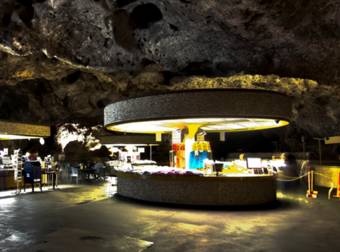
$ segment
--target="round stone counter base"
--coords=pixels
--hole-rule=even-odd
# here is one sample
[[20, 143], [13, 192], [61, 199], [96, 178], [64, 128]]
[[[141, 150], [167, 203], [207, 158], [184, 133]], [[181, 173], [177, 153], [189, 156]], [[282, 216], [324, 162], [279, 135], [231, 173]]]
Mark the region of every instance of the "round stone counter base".
[[121, 196], [144, 201], [174, 204], [212, 206], [241, 206], [268, 204], [276, 201], [276, 187], [275, 178], [271, 176], [229, 177], [178, 176], [162, 175], [142, 175], [131, 173], [125, 173], [119, 172], [117, 175], [117, 193]]

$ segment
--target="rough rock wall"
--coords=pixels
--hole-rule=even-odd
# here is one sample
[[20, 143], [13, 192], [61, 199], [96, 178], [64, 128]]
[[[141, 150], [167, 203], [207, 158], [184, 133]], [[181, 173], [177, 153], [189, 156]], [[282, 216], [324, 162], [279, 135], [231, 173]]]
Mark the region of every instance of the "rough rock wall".
[[197, 74], [198, 71], [214, 74], [228, 75], [240, 72], [263, 74], [272, 73], [285, 76], [308, 78], [331, 84], [338, 81], [338, 70], [335, 66], [340, 64], [340, 2], [333, 0], [308, 1], [304, 0], [228, 0], [224, 1], [200, 0], [115, 0], [3, 0], [0, 4], [1, 27], [0, 42], [2, 51], [15, 55], [36, 55], [42, 53], [50, 57], [76, 65], [109, 71], [126, 70], [142, 70], [145, 65], [156, 64], [162, 70]]
[[93, 124], [102, 122], [102, 109], [108, 103], [124, 97], [182, 88], [221, 87], [241, 87], [277, 90], [295, 96], [294, 126], [313, 135], [326, 136], [340, 133], [339, 118], [339, 102], [340, 98], [338, 68], [340, 61], [340, 1], [330, 0], [309, 1], [305, 0], [228, 0], [224, 1], [202, 0], [4, 0], [0, 2], [0, 118], [5, 119], [55, 123], [69, 121]]

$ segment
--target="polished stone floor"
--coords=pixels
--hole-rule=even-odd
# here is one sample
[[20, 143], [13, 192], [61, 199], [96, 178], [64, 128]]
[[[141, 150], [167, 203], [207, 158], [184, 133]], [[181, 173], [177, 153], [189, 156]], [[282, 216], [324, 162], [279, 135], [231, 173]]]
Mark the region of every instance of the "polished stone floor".
[[241, 209], [203, 209], [177, 208], [170, 206], [149, 205], [138, 202], [124, 200], [111, 196], [115, 191], [115, 187], [108, 183], [100, 185], [88, 185], [51, 192], [28, 194], [15, 197], [6, 197], [0, 198], [0, 251], [33, 251], [37, 252], [52, 251], [82, 251], [126, 251], [130, 252], [139, 251], [206, 251], [210, 252], [219, 251], [340, 251], [340, 200], [335, 199], [327, 200], [327, 190], [320, 192], [320, 197], [315, 200], [307, 200], [302, 190], [291, 193], [279, 193], [279, 204], [263, 208]]

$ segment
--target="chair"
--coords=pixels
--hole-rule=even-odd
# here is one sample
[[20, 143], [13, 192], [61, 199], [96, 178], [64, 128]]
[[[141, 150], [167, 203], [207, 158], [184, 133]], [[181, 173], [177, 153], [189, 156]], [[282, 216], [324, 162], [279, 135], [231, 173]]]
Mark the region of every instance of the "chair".
[[72, 183], [73, 179], [74, 177], [76, 181], [76, 184], [78, 184], [79, 177], [79, 173], [77, 168], [73, 167], [71, 167], [71, 175], [70, 173], [71, 181]]
[[41, 165], [39, 161], [27, 161], [24, 163], [23, 176], [23, 183], [24, 191], [26, 190], [26, 186], [24, 186], [28, 183], [31, 184], [32, 188], [32, 192], [34, 192], [34, 184], [37, 183], [39, 184], [40, 190], [41, 191], [42, 191], [42, 187], [41, 170]]

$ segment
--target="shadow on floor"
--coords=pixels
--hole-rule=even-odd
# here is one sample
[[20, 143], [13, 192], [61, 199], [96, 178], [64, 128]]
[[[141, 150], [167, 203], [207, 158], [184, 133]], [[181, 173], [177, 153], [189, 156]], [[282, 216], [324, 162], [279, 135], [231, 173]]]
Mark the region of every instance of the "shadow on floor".
[[144, 207], [159, 208], [170, 209], [168, 208], [174, 209], [191, 210], [200, 211], [202, 210], [217, 211], [264, 211], [269, 210], [267, 211], [280, 210], [285, 210], [297, 208], [299, 204], [293, 201], [285, 199], [279, 199], [269, 204], [260, 205], [244, 206], [203, 206], [189, 205], [177, 204], [163, 203], [151, 202], [140, 200], [125, 197], [118, 194], [115, 194], [113, 198], [123, 203], [132, 204]]

